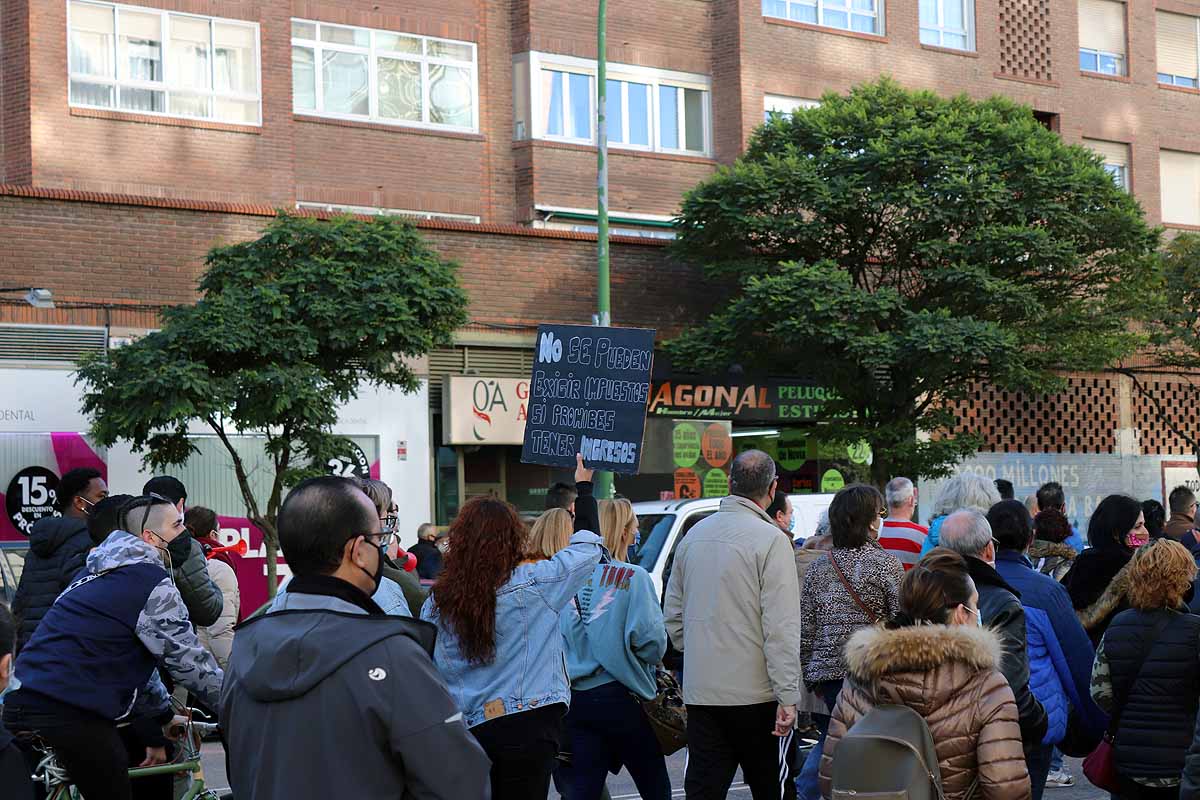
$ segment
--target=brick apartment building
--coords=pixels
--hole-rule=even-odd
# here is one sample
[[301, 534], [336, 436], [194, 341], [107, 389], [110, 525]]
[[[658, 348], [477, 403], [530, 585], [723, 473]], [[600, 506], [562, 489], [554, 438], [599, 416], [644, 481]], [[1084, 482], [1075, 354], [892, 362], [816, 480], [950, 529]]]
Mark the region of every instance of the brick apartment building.
[[[36, 437], [85, 429], [65, 360], [153, 328], [162, 305], [192, 301], [204, 253], [216, 243], [252, 238], [274, 210], [414, 214], [432, 245], [460, 262], [473, 318], [452, 348], [433, 354], [418, 403], [388, 397], [344, 413], [341, 427], [412, 501], [401, 523], [405, 533], [427, 517], [445, 521], [466, 495], [492, 490], [532, 510], [551, 475], [519, 463], [510, 439], [459, 440], [450, 421], [471, 411], [476, 390], [519, 397], [538, 321], [587, 322], [594, 308], [595, 153], [592, 139], [596, 46], [594, 5], [547, 0], [0, 0], [0, 285], [49, 287], [56, 309], [31, 308], [15, 294], [0, 299], [0, 429], [16, 437], [0, 449], [0, 486], [47, 447]], [[1200, 0], [662, 0], [609, 2], [610, 157], [614, 321], [672, 333], [720, 302], [720, 288], [706, 284], [693, 267], [671, 261], [663, 245], [683, 192], [739, 154], [764, 115], [809, 104], [885, 73], [909, 86], [982, 97], [1001, 93], [1028, 105], [1066, 140], [1094, 147], [1119, 182], [1139, 198], [1152, 222], [1200, 231]], [[1060, 398], [1014, 398], [987, 389], [962, 413], [988, 436], [988, 451], [968, 467], [1036, 481], [1060, 475], [1085, 519], [1099, 494], [1118, 489], [1156, 496], [1185, 452], [1121, 378], [1080, 374]], [[731, 432], [767, 447], [787, 426], [767, 412], [745, 419], [729, 413]], [[819, 489], [840, 458], [808, 450], [796, 487]], [[187, 466], [199, 502], [219, 506], [232, 495], [199, 464]], [[625, 488], [637, 500], [681, 488], [669, 462], [658, 477]], [[131, 454], [108, 452], [111, 469], [137, 472]], [[670, 450], [670, 427], [646, 435]], [[667, 404], [662, 423], [690, 412]]]

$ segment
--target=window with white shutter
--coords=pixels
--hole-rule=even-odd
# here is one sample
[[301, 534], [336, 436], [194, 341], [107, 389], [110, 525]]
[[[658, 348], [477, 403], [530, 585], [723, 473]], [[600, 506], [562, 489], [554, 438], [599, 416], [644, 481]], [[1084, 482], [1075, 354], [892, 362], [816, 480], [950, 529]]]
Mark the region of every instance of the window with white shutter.
[[1084, 139], [1083, 144], [1098, 154], [1103, 160], [1105, 170], [1112, 176], [1114, 183], [1128, 192], [1129, 186], [1128, 173], [1129, 167], [1129, 145], [1125, 143], [1091, 139]]
[[1085, 71], [1111, 75], [1126, 75], [1126, 3], [1113, 0], [1078, 0], [1078, 11], [1080, 46], [1080, 68]]
[[1200, 226], [1200, 154], [1160, 150], [1160, 177], [1162, 216], [1162, 223], [1195, 226]]
[[1156, 11], [1157, 38], [1158, 82], [1163, 84], [1194, 88], [1200, 85], [1200, 20], [1196, 17]]

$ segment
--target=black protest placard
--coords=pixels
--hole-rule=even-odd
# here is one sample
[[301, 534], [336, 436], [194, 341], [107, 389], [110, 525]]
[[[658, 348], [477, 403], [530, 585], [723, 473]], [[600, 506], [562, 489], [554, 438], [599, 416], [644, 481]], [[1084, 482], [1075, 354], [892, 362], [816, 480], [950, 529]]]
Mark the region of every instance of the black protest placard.
[[522, 462], [567, 467], [574, 466], [576, 453], [582, 453], [587, 467], [634, 475], [639, 470], [656, 331], [647, 329], [559, 325], [542, 325], [538, 327], [522, 458]]

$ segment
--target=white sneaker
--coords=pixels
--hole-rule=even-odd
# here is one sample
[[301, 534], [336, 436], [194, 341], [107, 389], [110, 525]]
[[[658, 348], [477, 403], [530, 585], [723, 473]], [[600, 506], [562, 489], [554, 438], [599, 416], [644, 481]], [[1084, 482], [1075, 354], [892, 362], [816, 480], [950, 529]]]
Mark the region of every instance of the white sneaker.
[[1057, 770], [1049, 773], [1045, 784], [1046, 788], [1063, 788], [1075, 786], [1075, 780], [1073, 776], [1065, 770]]

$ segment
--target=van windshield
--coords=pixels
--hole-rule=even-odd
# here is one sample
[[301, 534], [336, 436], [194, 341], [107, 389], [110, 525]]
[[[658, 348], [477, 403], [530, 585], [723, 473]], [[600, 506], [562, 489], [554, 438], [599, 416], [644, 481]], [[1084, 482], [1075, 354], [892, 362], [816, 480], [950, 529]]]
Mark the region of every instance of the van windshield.
[[638, 517], [640, 537], [640, 545], [632, 551], [631, 562], [640, 566], [648, 571], [652, 572], [675, 520], [675, 514], [645, 514]]

